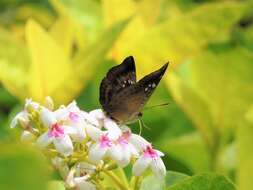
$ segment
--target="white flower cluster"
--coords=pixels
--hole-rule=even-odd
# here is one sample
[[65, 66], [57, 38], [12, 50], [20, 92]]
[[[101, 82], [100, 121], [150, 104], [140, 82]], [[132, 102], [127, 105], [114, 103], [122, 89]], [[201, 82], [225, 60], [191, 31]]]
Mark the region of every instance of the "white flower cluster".
[[[101, 109], [97, 109], [90, 112], [86, 112], [81, 110], [74, 101], [67, 106], [61, 106], [57, 109], [53, 111], [53, 101], [48, 96], [46, 99], [46, 106], [43, 106], [29, 99], [26, 102], [23, 110], [15, 116], [11, 124], [11, 129], [19, 125], [24, 129], [20, 140], [32, 142], [36, 146], [48, 153], [51, 157], [53, 165], [57, 168], [64, 179], [67, 187], [79, 189], [96, 189], [96, 182], [94, 179], [99, 167], [105, 169], [110, 165], [108, 164], [104, 167], [106, 163], [113, 163], [119, 167], [124, 167], [133, 162], [133, 174], [138, 177], [149, 167], [157, 177], [161, 178], [165, 177], [166, 169], [161, 157], [163, 153], [152, 148], [151, 144], [139, 135], [133, 134], [127, 126], [120, 126], [111, 119], [107, 117]], [[76, 160], [71, 165], [65, 160]]]

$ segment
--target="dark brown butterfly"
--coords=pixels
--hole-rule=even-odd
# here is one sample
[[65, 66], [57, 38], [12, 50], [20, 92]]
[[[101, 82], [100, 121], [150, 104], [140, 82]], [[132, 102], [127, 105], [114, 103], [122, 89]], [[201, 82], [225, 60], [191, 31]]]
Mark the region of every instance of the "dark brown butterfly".
[[130, 56], [125, 58], [123, 62], [119, 65], [112, 67], [102, 81], [100, 85], [100, 103], [107, 115], [120, 124], [124, 123], [124, 124], [133, 122], [141, 116], [141, 111], [159, 83], [166, 70], [169, 64], [167, 63], [159, 69], [147, 75], [137, 82], [136, 79], [136, 72], [134, 58]]

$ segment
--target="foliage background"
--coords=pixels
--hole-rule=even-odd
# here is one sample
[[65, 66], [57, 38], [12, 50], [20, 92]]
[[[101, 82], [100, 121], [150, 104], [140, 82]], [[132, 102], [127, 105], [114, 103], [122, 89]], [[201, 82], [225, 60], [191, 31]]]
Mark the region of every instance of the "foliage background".
[[[128, 55], [133, 55], [136, 61], [138, 79], [168, 61], [171, 62], [169, 70], [149, 102], [147, 106], [170, 101], [169, 107], [157, 108], [144, 111], [143, 121], [152, 129], [143, 131], [143, 135], [166, 154], [164, 160], [168, 169], [175, 172], [168, 172], [166, 179], [167, 189], [232, 189], [249, 190], [253, 189], [253, 84], [253, 3], [249, 0], [234, 1], [196, 0], [78, 0], [36, 0], [1, 0], [0, 5], [0, 146], [0, 189], [63, 189], [59, 183], [45, 184], [46, 179], [57, 179], [40, 154], [28, 146], [19, 143], [19, 131], [10, 130], [8, 126], [11, 119], [20, 109], [26, 96], [42, 102], [45, 96], [49, 95], [55, 100], [57, 105], [66, 104], [74, 98], [84, 110], [91, 110], [100, 107], [98, 100], [100, 81], [110, 67], [119, 63]], [[142, 184], [141, 189], [164, 189], [165, 185], [156, 186], [153, 178], [149, 175]], [[133, 124], [132, 129], [138, 132], [137, 124]]]

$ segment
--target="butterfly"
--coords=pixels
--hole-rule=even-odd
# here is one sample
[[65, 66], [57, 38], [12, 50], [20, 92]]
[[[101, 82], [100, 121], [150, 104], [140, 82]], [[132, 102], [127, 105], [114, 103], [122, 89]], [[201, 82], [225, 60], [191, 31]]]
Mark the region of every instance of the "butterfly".
[[136, 81], [136, 71], [134, 57], [130, 56], [125, 58], [121, 64], [113, 67], [108, 71], [106, 75], [102, 80], [100, 86], [100, 95], [99, 100], [105, 113], [113, 120], [120, 124], [126, 124], [131, 123], [135, 121], [142, 116], [141, 112], [144, 106], [147, 102], [159, 83], [165, 72], [168, 66], [168, 63], [164, 64], [161, 68], [147, 75], [138, 81]]

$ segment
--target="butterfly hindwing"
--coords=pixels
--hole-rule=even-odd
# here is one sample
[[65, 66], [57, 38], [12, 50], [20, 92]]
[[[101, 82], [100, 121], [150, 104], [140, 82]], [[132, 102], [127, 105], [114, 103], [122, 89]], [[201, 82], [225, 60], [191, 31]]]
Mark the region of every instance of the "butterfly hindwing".
[[121, 64], [114, 67], [109, 70], [106, 76], [102, 81], [100, 87], [100, 103], [105, 111], [109, 113], [110, 111], [108, 107], [108, 106], [118, 93], [123, 89], [135, 83], [136, 83], [136, 72], [134, 59], [132, 56], [128, 56], [130, 57], [125, 58], [123, 62]]

